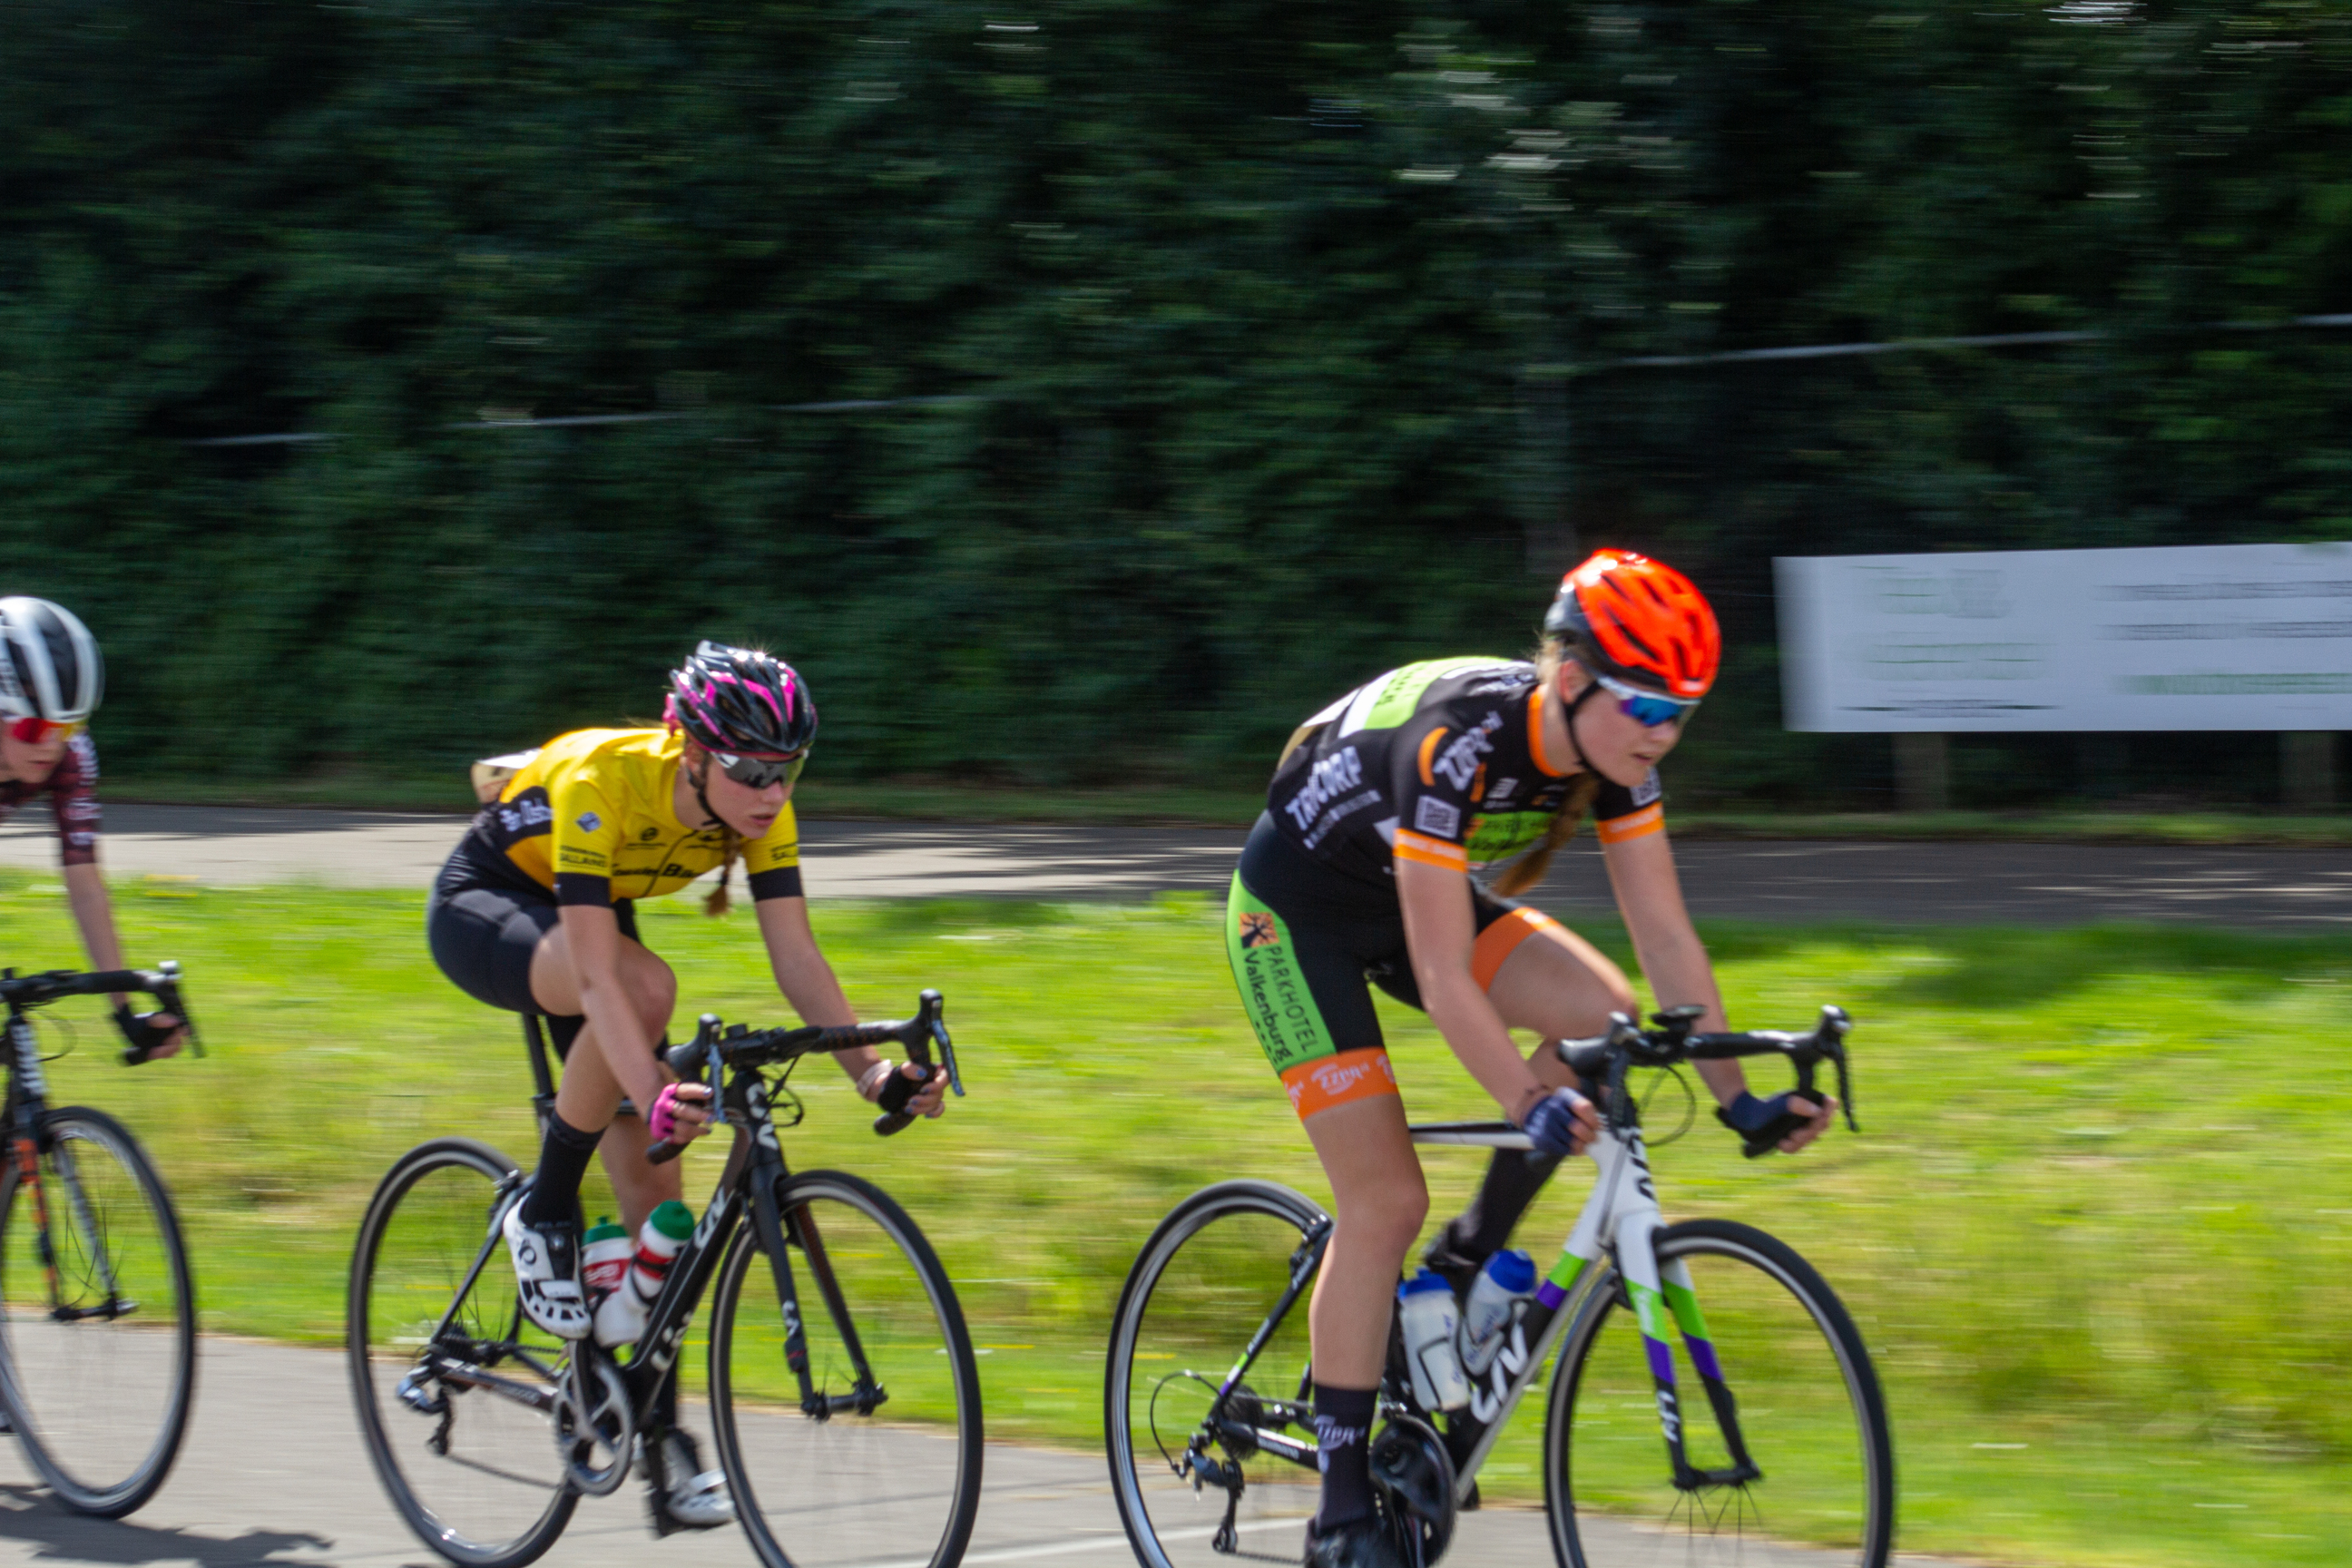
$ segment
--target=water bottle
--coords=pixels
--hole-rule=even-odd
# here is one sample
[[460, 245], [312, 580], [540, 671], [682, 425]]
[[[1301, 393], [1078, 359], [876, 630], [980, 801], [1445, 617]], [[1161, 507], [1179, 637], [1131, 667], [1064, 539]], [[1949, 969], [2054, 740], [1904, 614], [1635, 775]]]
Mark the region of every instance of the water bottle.
[[1521, 1304], [1533, 1297], [1537, 1277], [1533, 1259], [1526, 1251], [1508, 1249], [1492, 1255], [1475, 1278], [1469, 1293], [1461, 1325], [1461, 1358], [1466, 1372], [1474, 1378], [1483, 1375], [1507, 1341], [1509, 1330], [1524, 1309]]
[[635, 1248], [625, 1229], [607, 1216], [600, 1216], [597, 1224], [584, 1234], [583, 1248], [583, 1275], [591, 1313], [596, 1314], [604, 1302], [624, 1284]]
[[599, 1343], [609, 1347], [635, 1342], [641, 1336], [653, 1301], [659, 1296], [672, 1260], [695, 1227], [692, 1213], [681, 1203], [669, 1199], [656, 1208], [640, 1229], [634, 1258], [623, 1283], [595, 1310], [594, 1331]]
[[1425, 1409], [1433, 1412], [1460, 1409], [1469, 1404], [1470, 1391], [1455, 1345], [1460, 1318], [1450, 1285], [1437, 1274], [1424, 1268], [1412, 1279], [1399, 1285], [1398, 1312], [1406, 1358], [1415, 1395]]

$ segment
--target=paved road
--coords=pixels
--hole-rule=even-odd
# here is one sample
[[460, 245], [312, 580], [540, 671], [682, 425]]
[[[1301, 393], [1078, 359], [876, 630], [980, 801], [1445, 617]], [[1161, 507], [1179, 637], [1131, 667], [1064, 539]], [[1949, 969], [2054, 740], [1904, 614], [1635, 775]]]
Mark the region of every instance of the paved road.
[[[2319, 931], [2352, 926], [2352, 849], [2250, 849], [2041, 844], [1685, 840], [1675, 847], [1692, 907], [1701, 916], [1802, 920], [1843, 917], [1903, 922], [2015, 922], [2058, 925], [2105, 920], [2182, 921], [2232, 927]], [[816, 897], [994, 896], [1044, 897], [1139, 896], [1171, 888], [1222, 891], [1243, 835], [1217, 828], [1044, 827], [823, 820], [805, 825], [808, 885]], [[115, 874], [185, 876], [226, 885], [306, 878], [353, 885], [423, 887], [464, 826], [454, 816], [271, 809], [121, 805], [109, 808], [104, 856]], [[1606, 909], [1611, 902], [1600, 857], [1586, 839], [1563, 856], [1540, 898], [1554, 908]], [[0, 828], [0, 864], [37, 869], [55, 863], [47, 819], [30, 813]]]
[[[28, 1564], [125, 1568], [191, 1563], [200, 1568], [325, 1568], [325, 1564], [426, 1568], [440, 1563], [411, 1535], [384, 1497], [361, 1443], [339, 1352], [209, 1339], [203, 1347], [194, 1420], [173, 1475], [153, 1501], [126, 1521], [100, 1521], [66, 1514], [36, 1484], [14, 1439], [0, 1438], [0, 1568]], [[1058, 1568], [1131, 1568], [1136, 1561], [1122, 1534], [1100, 1457], [991, 1446], [985, 1461], [982, 1507], [966, 1563], [978, 1567], [1049, 1561]], [[738, 1530], [654, 1539], [645, 1528], [639, 1484], [634, 1480], [611, 1498], [586, 1500], [546, 1563], [593, 1568], [693, 1563], [698, 1568], [754, 1568], [757, 1559]], [[1542, 1513], [1529, 1509], [1488, 1509], [1465, 1517], [1447, 1562], [1464, 1568], [1549, 1568], [1554, 1560]], [[1822, 1553], [1763, 1548], [1752, 1540], [1739, 1561], [1744, 1568], [1829, 1568], [1833, 1559]], [[1297, 1552], [1286, 1541], [1265, 1555], [1295, 1563]], [[707, 1419], [689, 1414], [709, 1453]]]

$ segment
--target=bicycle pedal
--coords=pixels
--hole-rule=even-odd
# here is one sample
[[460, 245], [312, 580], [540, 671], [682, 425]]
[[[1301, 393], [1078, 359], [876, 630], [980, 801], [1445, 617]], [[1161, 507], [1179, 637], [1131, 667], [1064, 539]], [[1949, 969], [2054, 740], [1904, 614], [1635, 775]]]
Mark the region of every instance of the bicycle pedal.
[[416, 1413], [427, 1415], [440, 1415], [448, 1409], [446, 1391], [436, 1387], [428, 1391], [423, 1383], [426, 1376], [423, 1369], [415, 1369], [404, 1375], [396, 1385], [396, 1394], [403, 1403]]

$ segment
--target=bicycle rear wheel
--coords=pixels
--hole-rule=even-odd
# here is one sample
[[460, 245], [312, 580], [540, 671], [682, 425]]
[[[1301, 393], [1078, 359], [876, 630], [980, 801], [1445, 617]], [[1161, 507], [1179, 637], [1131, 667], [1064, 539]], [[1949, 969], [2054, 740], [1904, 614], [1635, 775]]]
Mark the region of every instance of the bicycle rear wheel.
[[463, 1568], [516, 1568], [539, 1557], [561, 1534], [579, 1500], [566, 1480], [549, 1411], [564, 1343], [529, 1324], [520, 1311], [512, 1268], [495, 1225], [520, 1174], [498, 1151], [470, 1140], [445, 1138], [404, 1154], [383, 1179], [362, 1221], [352, 1264], [346, 1344], [353, 1394], [370, 1454], [396, 1508], [425, 1545]]
[[[1319, 1503], [1318, 1472], [1234, 1438], [1242, 1428], [1261, 1428], [1307, 1440], [1312, 1436], [1307, 1310], [1303, 1289], [1224, 1409], [1239, 1421], [1220, 1436], [1206, 1426], [1221, 1387], [1300, 1268], [1320, 1266], [1307, 1250], [1310, 1232], [1328, 1223], [1318, 1207], [1293, 1190], [1262, 1181], [1233, 1181], [1205, 1188], [1185, 1200], [1158, 1226], [1131, 1269], [1116, 1312], [1106, 1371], [1105, 1423], [1115, 1499], [1127, 1533], [1144, 1568], [1211, 1568], [1233, 1551], [1294, 1563], [1303, 1556], [1306, 1523]], [[1196, 1489], [1186, 1461], [1197, 1444], [1198, 1456], [1240, 1483], [1239, 1498], [1214, 1479]], [[1229, 1501], [1233, 1507], [1233, 1536], [1219, 1548]]]
[[[184, 1247], [167, 1193], [131, 1134], [111, 1117], [92, 1109], [68, 1106], [47, 1113], [46, 1143], [28, 1181], [21, 1150], [9, 1152], [0, 1191], [0, 1396], [36, 1469], [66, 1506], [81, 1513], [121, 1518], [149, 1500], [169, 1474], [182, 1438], [194, 1394], [195, 1307]], [[55, 1261], [45, 1267], [44, 1241]]]
[[[1662, 1272], [1679, 1263], [1687, 1274], [1724, 1377], [1737, 1401], [1736, 1423], [1760, 1477], [1746, 1483], [1681, 1491], [1672, 1483], [1645, 1342], [1615, 1270], [1598, 1279], [1564, 1339], [1552, 1386], [1546, 1440], [1547, 1509], [1563, 1568], [1727, 1568], [1767, 1555], [1767, 1542], [1801, 1544], [1862, 1568], [1883, 1568], [1892, 1544], [1895, 1512], [1893, 1447], [1881, 1394], [1862, 1339], [1829, 1286], [1792, 1249], [1764, 1233], [1734, 1222], [1699, 1219], [1662, 1229], [1655, 1247]], [[1689, 1361], [1686, 1337], [1677, 1370], [1677, 1405], [1689, 1463], [1701, 1470], [1731, 1465], [1723, 1429]]]
[[[788, 1177], [778, 1189], [795, 1307], [782, 1299], [756, 1221], [740, 1228], [720, 1265], [710, 1324], [709, 1380], [716, 1446], [747, 1535], [767, 1568], [841, 1568], [884, 1563], [953, 1568], [968, 1543], [979, 1500], [982, 1459], [981, 1394], [975, 1357], [952, 1285], [928, 1242], [901, 1207], [872, 1184], [842, 1173], [816, 1171]], [[814, 1394], [805, 1397], [786, 1356], [789, 1333], [801, 1330]]]

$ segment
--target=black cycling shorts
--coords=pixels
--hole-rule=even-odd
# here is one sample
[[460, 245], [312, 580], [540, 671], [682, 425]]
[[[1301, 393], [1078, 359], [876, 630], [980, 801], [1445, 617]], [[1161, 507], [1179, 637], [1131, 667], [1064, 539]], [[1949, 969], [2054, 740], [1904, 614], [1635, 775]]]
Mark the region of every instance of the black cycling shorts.
[[[431, 953], [446, 976], [469, 995], [494, 1007], [524, 1014], [543, 1012], [533, 1000], [530, 984], [530, 963], [541, 940], [560, 922], [560, 908], [551, 890], [518, 887], [496, 868], [485, 867], [469, 853], [469, 841], [462, 841], [439, 874], [428, 900], [426, 924]], [[551, 1041], [561, 1060], [586, 1021], [583, 1016], [547, 1015]], [[639, 938], [632, 900], [612, 905], [622, 935], [635, 941]]]
[[[1373, 984], [1412, 1007], [1422, 1006], [1394, 886], [1372, 887], [1325, 865], [1284, 837], [1269, 815], [1262, 815], [1250, 836], [1230, 888], [1226, 930], [1229, 961], [1263, 1048], [1302, 1118], [1336, 1104], [1398, 1091], [1369, 987]], [[1492, 893], [1474, 880], [1471, 885], [1477, 940], [1473, 953], [1473, 973], [1485, 987], [1521, 941], [1558, 923], [1539, 912]]]

